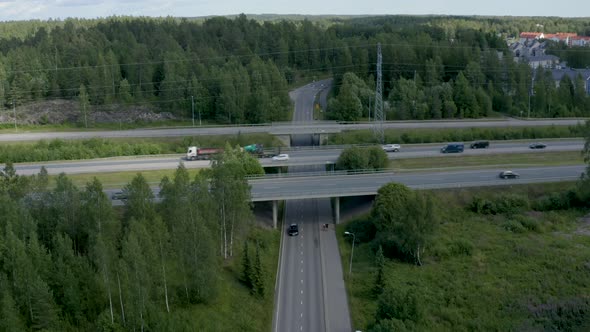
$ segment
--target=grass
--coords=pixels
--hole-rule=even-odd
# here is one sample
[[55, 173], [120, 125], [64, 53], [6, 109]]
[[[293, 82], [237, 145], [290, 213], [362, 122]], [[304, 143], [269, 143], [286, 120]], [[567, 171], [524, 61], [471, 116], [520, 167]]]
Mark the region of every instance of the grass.
[[[265, 271], [265, 283], [266, 293], [264, 298], [260, 298], [250, 295], [248, 289], [238, 281], [241, 271], [241, 258], [239, 254], [227, 264], [218, 279], [220, 288], [218, 296], [213, 303], [206, 305], [200, 305], [187, 309], [188, 319], [199, 324], [195, 327], [195, 331], [267, 331], [271, 330], [274, 300], [274, 288], [280, 241], [280, 232], [276, 230], [266, 230], [259, 228], [253, 228], [250, 237], [258, 240], [261, 245], [261, 257]], [[237, 251], [241, 253], [242, 246]]]
[[[144, 171], [115, 172], [95, 173], [73, 174], [67, 174], [68, 178], [72, 180], [74, 184], [80, 188], [82, 188], [95, 177], [99, 179], [105, 189], [116, 189], [121, 188], [131, 181], [136, 174], [141, 173], [146, 179], [146, 181], [152, 185], [158, 185], [164, 176], [173, 177], [175, 170], [172, 169], [168, 170]], [[191, 178], [201, 170], [199, 169], [186, 169], [191, 177]], [[50, 179], [56, 178], [57, 176], [51, 174]]]
[[495, 154], [476, 156], [467, 156], [459, 154], [442, 157], [417, 158], [405, 159], [395, 159], [390, 161], [390, 167], [397, 170], [416, 169], [463, 167], [467, 167], [484, 166], [488, 167], [497, 166], [514, 167], [521, 166], [542, 165], [547, 166], [572, 165], [583, 163], [583, 158], [579, 152], [571, 151], [565, 152], [549, 152], [514, 154]]
[[[58, 132], [81, 131], [123, 130], [147, 128], [160, 128], [183, 127], [187, 127], [192, 126], [192, 119], [185, 120], [172, 120], [144, 123], [140, 122], [134, 123], [95, 123], [86, 129], [81, 123], [48, 124], [42, 125], [17, 124], [17, 132]], [[15, 133], [14, 125], [9, 123], [0, 126], [0, 133]]]
[[[584, 137], [586, 135], [584, 131], [584, 126], [550, 126], [528, 127], [497, 127], [475, 128], [435, 128], [385, 129], [384, 134], [385, 143], [417, 144], [422, 143], [461, 142], [466, 142], [478, 140], [506, 140], [527, 139], [570, 138]], [[351, 130], [338, 133], [331, 134], [327, 144], [333, 144], [337, 145], [348, 144], [371, 143], [378, 143], [378, 142], [372, 130]]]
[[[475, 194], [493, 196], [507, 188], [475, 188], [450, 191], [435, 191], [435, 195], [445, 203], [444, 217], [423, 258], [424, 265], [420, 267], [388, 258], [385, 270], [387, 286], [398, 292], [410, 291], [417, 298], [423, 317], [415, 323], [405, 321], [411, 330], [427, 331], [554, 330], [557, 325], [563, 330], [572, 330], [575, 320], [567, 318], [569, 313], [590, 308], [576, 305], [588, 300], [590, 292], [590, 236], [579, 233], [579, 218], [587, 212], [575, 210], [543, 212], [524, 212], [521, 216], [493, 215], [478, 215], [467, 211], [464, 206]], [[372, 292], [375, 268], [373, 249], [370, 244], [363, 243], [355, 246], [352, 278], [345, 278], [354, 329], [365, 330], [373, 323], [377, 307], [377, 298]], [[511, 186], [511, 193], [519, 193], [534, 198], [558, 189], [571, 188], [571, 183]], [[349, 238], [344, 236], [347, 224], [337, 226], [343, 270], [347, 270], [351, 247]], [[507, 227], [524, 218], [528, 222], [521, 225], [537, 225], [529, 230], [522, 226], [515, 228]]]

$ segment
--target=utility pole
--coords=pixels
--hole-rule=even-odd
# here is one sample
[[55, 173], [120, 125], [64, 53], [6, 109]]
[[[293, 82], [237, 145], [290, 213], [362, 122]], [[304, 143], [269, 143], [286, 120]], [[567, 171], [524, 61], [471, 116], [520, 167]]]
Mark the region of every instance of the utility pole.
[[192, 113], [192, 125], [194, 128], [195, 124], [194, 107], [194, 96], [191, 96]]

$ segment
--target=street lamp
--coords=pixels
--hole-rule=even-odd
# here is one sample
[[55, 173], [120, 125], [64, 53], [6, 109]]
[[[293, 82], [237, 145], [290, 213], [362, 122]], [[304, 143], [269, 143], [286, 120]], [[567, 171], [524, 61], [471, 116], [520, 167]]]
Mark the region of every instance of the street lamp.
[[349, 269], [349, 275], [351, 275], [352, 271], [352, 265], [354, 249], [355, 239], [355, 234], [347, 231], [343, 233], [346, 235], [352, 235], [353, 238], [352, 243], [352, 247], [350, 260]]

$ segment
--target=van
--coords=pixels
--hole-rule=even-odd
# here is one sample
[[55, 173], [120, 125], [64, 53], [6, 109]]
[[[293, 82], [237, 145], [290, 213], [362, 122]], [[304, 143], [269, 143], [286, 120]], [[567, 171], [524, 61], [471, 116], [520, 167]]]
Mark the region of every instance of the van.
[[462, 143], [449, 143], [451, 144], [447, 144], [445, 147], [441, 148], [441, 153], [462, 153], [464, 150], [464, 144]]

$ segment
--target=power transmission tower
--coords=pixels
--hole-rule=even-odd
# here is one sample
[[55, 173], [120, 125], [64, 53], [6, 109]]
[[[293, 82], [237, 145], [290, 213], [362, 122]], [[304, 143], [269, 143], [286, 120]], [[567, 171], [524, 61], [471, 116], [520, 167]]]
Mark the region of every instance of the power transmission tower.
[[382, 44], [378, 43], [377, 66], [377, 78], [375, 99], [374, 122], [373, 128], [374, 134], [377, 139], [380, 143], [384, 143], [384, 136], [383, 123], [385, 119], [383, 111], [382, 88], [382, 60], [381, 45]]

